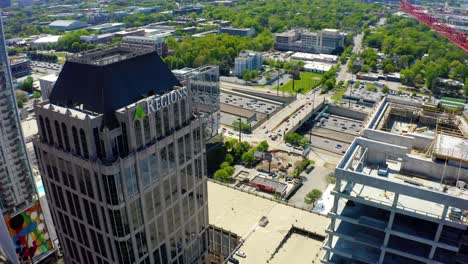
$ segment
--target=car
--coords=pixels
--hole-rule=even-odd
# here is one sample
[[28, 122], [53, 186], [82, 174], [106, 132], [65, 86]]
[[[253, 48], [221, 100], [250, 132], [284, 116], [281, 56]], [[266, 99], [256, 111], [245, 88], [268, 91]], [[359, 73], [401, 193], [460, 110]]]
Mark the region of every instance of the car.
[[237, 251], [236, 251], [235, 255], [239, 256], [240, 257], [245, 258], [246, 256], [247, 255], [243, 252], [239, 250]]
[[292, 147], [293, 146], [289, 143], [286, 143], [287, 148], [288, 147]]
[[231, 256], [228, 260], [229, 262], [235, 264], [239, 264], [239, 260], [236, 259], [232, 257]]

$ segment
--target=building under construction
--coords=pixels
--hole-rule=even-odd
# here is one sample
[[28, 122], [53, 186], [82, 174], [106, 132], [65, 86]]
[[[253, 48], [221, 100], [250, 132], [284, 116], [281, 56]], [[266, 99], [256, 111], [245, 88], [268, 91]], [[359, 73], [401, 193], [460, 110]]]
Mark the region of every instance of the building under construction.
[[329, 235], [323, 246], [325, 253], [322, 259], [324, 263], [468, 263], [468, 184], [468, 112], [462, 112], [463, 108], [450, 109], [441, 105], [432, 105], [416, 102], [406, 101], [397, 97], [388, 96], [375, 106], [368, 118], [360, 137], [355, 139], [336, 168], [336, 184], [332, 193], [335, 197], [333, 207], [329, 215], [332, 219], [327, 231]]

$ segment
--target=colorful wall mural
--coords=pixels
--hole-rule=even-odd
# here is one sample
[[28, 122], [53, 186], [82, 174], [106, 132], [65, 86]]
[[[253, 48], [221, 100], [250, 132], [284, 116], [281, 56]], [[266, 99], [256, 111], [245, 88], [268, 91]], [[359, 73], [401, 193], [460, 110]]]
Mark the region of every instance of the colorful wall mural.
[[44, 216], [39, 201], [36, 201], [34, 205], [28, 209], [12, 217], [8, 216], [5, 218], [18, 258], [21, 263], [29, 263], [35, 257], [45, 253], [52, 249], [52, 245], [46, 225]]

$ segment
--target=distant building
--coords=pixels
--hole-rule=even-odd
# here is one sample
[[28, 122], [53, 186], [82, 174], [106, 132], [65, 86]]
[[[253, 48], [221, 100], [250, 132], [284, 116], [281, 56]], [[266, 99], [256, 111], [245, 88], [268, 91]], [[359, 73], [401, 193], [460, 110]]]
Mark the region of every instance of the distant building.
[[276, 39], [275, 48], [278, 50], [286, 50], [307, 52], [320, 53], [331, 53], [337, 49], [344, 46], [344, 41], [346, 34], [343, 33], [335, 29], [324, 29], [317, 32], [313, 32], [298, 30], [291, 30], [287, 32], [275, 34], [275, 41]]
[[31, 45], [36, 47], [47, 46], [47, 45], [57, 43], [59, 39], [62, 36], [56, 35], [47, 35], [40, 37], [33, 41], [32, 41]]
[[163, 57], [167, 55], [168, 50], [167, 45], [164, 40], [164, 39], [157, 36], [127, 36], [122, 38], [122, 43], [132, 45], [144, 46], [148, 46], [155, 47], [156, 50], [159, 55]]
[[182, 85], [187, 85], [192, 93], [192, 102], [196, 113], [204, 117], [203, 119], [205, 130], [204, 134], [207, 144], [217, 135], [220, 127], [220, 98], [219, 75], [219, 66], [207, 65], [196, 68], [185, 68], [172, 71], [173, 73]]
[[221, 27], [220, 29], [220, 33], [226, 33], [231, 35], [235, 35], [243, 37], [253, 37], [253, 36], [255, 33], [255, 29], [253, 28], [243, 28], [225, 27]]
[[203, 8], [199, 6], [185, 6], [178, 9], [173, 10], [172, 13], [175, 15], [183, 15], [193, 13], [200, 14], [203, 12]]
[[308, 61], [322, 62], [329, 63], [336, 63], [338, 60], [338, 56], [326, 54], [317, 54], [309, 53], [297, 52], [292, 55], [291, 54], [291, 59], [295, 60]]
[[234, 73], [237, 77], [241, 78], [246, 70], [252, 71], [253, 70], [258, 70], [262, 68], [263, 58], [263, 54], [252, 51], [247, 51], [240, 53], [238, 57], [235, 58], [235, 68]]
[[214, 1], [210, 3], [213, 5], [218, 6], [222, 5], [227, 6], [233, 6], [233, 1]]
[[63, 31], [73, 30], [83, 28], [87, 26], [86, 22], [77, 20], [57, 20], [55, 21], [54, 21], [49, 24], [49, 28], [56, 30]]
[[51, 92], [55, 83], [57, 80], [58, 76], [55, 74], [51, 74], [49, 75], [44, 76], [40, 78], [39, 79], [39, 85], [41, 92], [43, 101], [48, 99]]
[[153, 6], [155, 7], [141, 7], [137, 8], [132, 12], [135, 13], [148, 14], [153, 13], [159, 11], [159, 7], [157, 6]]
[[144, 36], [145, 34], [145, 30], [143, 29], [128, 29], [118, 32], [115, 33], [115, 37], [119, 37], [122, 38], [126, 36]]
[[110, 42], [112, 41], [115, 35], [116, 34], [110, 33], [105, 33], [107, 34], [93, 35], [88, 35], [82, 36], [80, 37], [80, 41], [85, 42], [91, 44], [100, 44]]
[[296, 50], [295, 48], [291, 48], [293, 47], [295, 42], [299, 40], [301, 35], [299, 30], [295, 29], [294, 30], [290, 30], [286, 32], [278, 33], [275, 34], [275, 48], [278, 50]]
[[24, 57], [11, 57], [10, 60], [10, 65], [11, 71], [13, 78], [20, 78], [31, 74], [31, 71], [30, 60]]
[[125, 29], [125, 24], [123, 23], [104, 23], [106, 24], [102, 24], [94, 26], [88, 27], [89, 30], [93, 30], [96, 31], [97, 34], [101, 34], [117, 32]]

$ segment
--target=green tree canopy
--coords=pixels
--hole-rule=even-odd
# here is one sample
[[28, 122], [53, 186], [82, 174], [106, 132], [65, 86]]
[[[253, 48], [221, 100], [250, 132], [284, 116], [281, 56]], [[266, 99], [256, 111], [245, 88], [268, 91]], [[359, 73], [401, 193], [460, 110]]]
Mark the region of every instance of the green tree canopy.
[[307, 204], [311, 204], [315, 205], [315, 203], [319, 200], [322, 195], [322, 193], [321, 191], [317, 189], [313, 189], [312, 191], [308, 193], [304, 199], [304, 202]]

